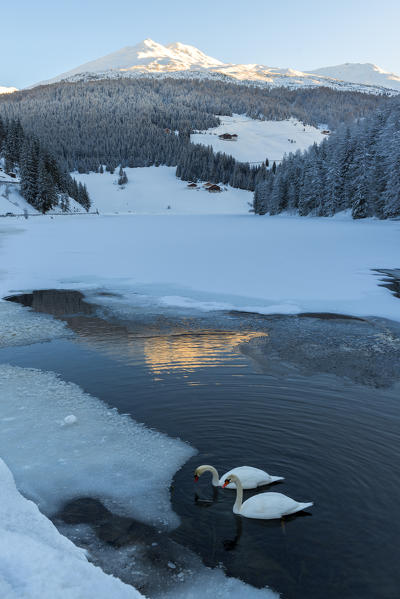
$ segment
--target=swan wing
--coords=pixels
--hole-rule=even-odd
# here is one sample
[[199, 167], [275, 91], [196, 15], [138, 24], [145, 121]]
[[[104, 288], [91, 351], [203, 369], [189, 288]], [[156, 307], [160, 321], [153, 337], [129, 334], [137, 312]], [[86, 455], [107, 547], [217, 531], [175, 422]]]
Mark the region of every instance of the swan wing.
[[313, 505], [309, 503], [300, 503], [280, 493], [269, 492], [253, 496], [243, 503], [240, 513], [242, 515], [249, 518], [264, 519], [272, 519], [279, 518], [285, 515], [291, 514]]
[[[221, 477], [220, 482], [221, 487], [226, 478], [233, 474], [237, 476], [241, 481], [243, 489], [253, 489], [263, 485], [269, 484], [278, 480], [282, 480], [282, 477], [275, 477], [268, 474], [267, 472], [257, 468], [246, 466], [242, 466], [234, 468], [227, 472]], [[231, 483], [225, 488], [235, 489], [236, 487], [235, 483]]]

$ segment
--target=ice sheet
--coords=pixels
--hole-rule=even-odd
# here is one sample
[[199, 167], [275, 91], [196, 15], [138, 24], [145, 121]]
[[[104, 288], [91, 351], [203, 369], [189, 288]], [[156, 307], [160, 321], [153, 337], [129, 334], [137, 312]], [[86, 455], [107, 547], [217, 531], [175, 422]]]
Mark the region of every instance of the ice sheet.
[[[284, 216], [258, 217], [251, 215], [174, 215], [106, 216], [37, 217], [19, 224], [21, 234], [10, 235], [16, 228], [12, 223], [0, 233], [0, 257], [3, 271], [0, 275], [0, 296], [13, 289], [72, 288], [84, 291], [101, 287], [109, 291], [122, 289], [167, 300], [170, 306], [173, 297], [178, 305], [205, 302], [205, 308], [226, 309], [227, 305], [239, 310], [251, 308], [262, 313], [320, 312], [336, 312], [361, 316], [378, 316], [400, 320], [400, 301], [379, 285], [379, 278], [373, 269], [398, 268], [400, 260], [400, 222], [366, 219], [362, 221]], [[38, 269], [37, 264], [46, 264], [45, 268]]]
[[44, 314], [39, 314], [35, 313], [29, 309], [17, 304], [5, 301], [0, 301], [0, 347], [23, 345], [33, 343], [46, 341], [56, 337], [67, 336], [72, 335], [64, 323]]
[[[85, 393], [77, 385], [62, 381], [54, 373], [0, 364], [0, 455], [4, 457], [14, 475], [19, 490], [34, 501], [45, 514], [52, 514], [67, 500], [78, 496], [89, 496], [101, 498], [104, 504], [114, 512], [133, 517], [160, 527], [172, 527], [178, 525], [179, 519], [170, 506], [169, 487], [173, 476], [182, 464], [194, 453], [194, 449], [185, 443], [149, 429], [107, 407], [103, 402]], [[77, 420], [66, 418], [73, 415]]]

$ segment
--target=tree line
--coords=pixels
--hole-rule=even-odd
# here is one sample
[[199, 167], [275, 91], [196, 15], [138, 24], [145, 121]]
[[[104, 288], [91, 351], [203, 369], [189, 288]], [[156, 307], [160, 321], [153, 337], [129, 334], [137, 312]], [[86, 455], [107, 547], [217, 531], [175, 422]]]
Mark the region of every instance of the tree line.
[[285, 158], [277, 168], [275, 174], [269, 171], [265, 180], [256, 186], [254, 197], [254, 211], [258, 214], [275, 214], [285, 211], [294, 211], [301, 215], [329, 216], [344, 210], [351, 210], [353, 218], [377, 217], [381, 219], [400, 217], [400, 99], [396, 97], [390, 101], [389, 105], [350, 125], [340, 127], [338, 131], [319, 145], [315, 145], [303, 153], [298, 152]]
[[66, 170], [60, 166], [58, 161], [35, 136], [26, 133], [19, 120], [3, 120], [0, 115], [0, 155], [3, 159], [5, 173], [18, 173], [20, 181], [20, 191], [22, 196], [36, 209], [44, 214], [58, 205], [62, 211], [68, 211], [70, 198], [74, 199], [88, 211], [91, 205], [89, 196], [86, 187], [72, 178]]

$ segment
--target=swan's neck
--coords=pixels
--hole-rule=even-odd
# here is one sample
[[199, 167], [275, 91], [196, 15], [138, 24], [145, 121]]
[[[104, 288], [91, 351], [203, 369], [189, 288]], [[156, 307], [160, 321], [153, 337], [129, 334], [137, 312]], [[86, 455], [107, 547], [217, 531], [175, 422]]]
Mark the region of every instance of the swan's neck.
[[218, 472], [213, 466], [209, 465], [203, 465], [197, 469], [199, 475], [204, 473], [208, 471], [212, 473], [212, 484], [215, 488], [219, 486], [219, 477]]
[[207, 467], [212, 474], [212, 485], [216, 487], [220, 486], [219, 485], [219, 476], [218, 471], [212, 466]]
[[234, 482], [235, 482], [236, 488], [236, 499], [233, 507], [233, 511], [235, 514], [239, 514], [242, 506], [243, 498], [243, 488], [241, 483], [240, 480], [236, 478]]

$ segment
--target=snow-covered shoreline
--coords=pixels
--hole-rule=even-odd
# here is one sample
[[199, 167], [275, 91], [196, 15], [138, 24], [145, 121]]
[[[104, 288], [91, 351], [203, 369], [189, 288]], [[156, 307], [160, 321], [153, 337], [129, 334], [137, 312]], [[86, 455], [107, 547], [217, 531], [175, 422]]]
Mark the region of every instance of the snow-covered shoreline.
[[114, 577], [105, 573], [88, 561], [85, 552], [59, 533], [54, 525], [41, 513], [36, 505], [22, 496], [17, 489], [12, 474], [4, 461], [0, 458], [0, 596], [4, 599], [68, 599], [107, 599], [114, 597], [120, 599], [138, 599], [143, 596], [137, 590]]

